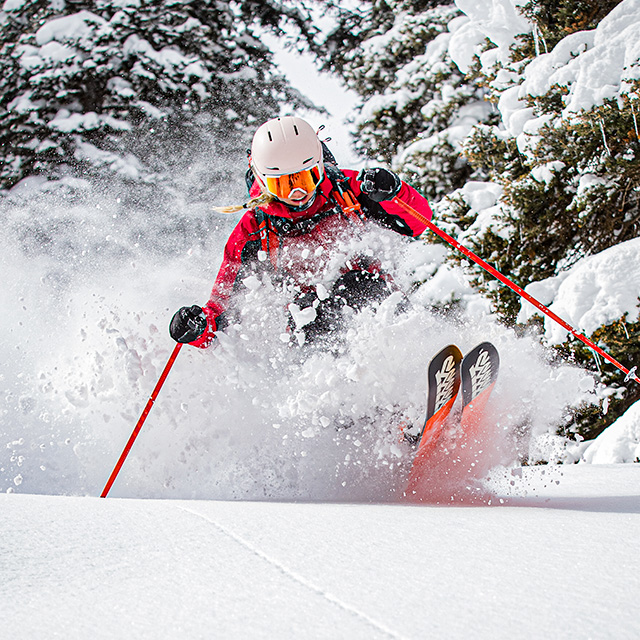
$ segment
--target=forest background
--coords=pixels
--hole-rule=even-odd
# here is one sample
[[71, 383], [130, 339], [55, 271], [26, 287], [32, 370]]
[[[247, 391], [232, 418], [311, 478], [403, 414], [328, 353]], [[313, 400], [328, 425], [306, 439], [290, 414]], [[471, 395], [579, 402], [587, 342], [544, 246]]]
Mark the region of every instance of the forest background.
[[[431, 201], [438, 225], [546, 304], [556, 303], [574, 326], [627, 366], [640, 361], [637, 272], [639, 224], [640, 1], [636, 0], [511, 0], [438, 2], [417, 0], [337, 2], [319, 0], [202, 2], [126, 0], [5, 0], [1, 10], [0, 95], [0, 201], [6, 236], [33, 265], [47, 261], [68, 266], [47, 268], [41, 282], [54, 295], [64, 296], [75, 271], [103, 269], [116, 260], [137, 261], [150, 254], [167, 258], [213, 243], [211, 238], [233, 224], [212, 211], [212, 204], [245, 201], [243, 178], [247, 148], [256, 125], [279, 113], [314, 110], [312, 101], [291, 86], [274, 61], [273, 46], [286, 47], [340, 80], [358, 99], [349, 123], [355, 151], [365, 164], [390, 166]], [[549, 345], [549, 359], [567, 360], [594, 372], [597, 400], [572, 407], [553, 429], [568, 442], [594, 439], [640, 401], [640, 389], [574, 339], [522, 306], [517, 296], [451, 250], [433, 273], [416, 272], [416, 288], [427, 278], [445, 278], [455, 267], [466, 274], [465, 285], [429, 302], [434, 311], [455, 318], [481, 295], [502, 322]], [[581, 281], [583, 298], [561, 302], [562, 287], [579, 273], [600, 273], [609, 268], [605, 279]], [[611, 285], [630, 280], [616, 304], [593, 304]], [[34, 401], [7, 390], [4, 401], [28, 414]], [[438, 243], [431, 235], [418, 242]]]

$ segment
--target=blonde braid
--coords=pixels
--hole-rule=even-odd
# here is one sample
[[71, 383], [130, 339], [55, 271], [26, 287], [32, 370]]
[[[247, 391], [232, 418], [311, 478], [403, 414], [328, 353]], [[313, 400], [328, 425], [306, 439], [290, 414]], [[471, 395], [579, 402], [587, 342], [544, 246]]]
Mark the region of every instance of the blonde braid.
[[230, 214], [245, 210], [251, 209], [257, 206], [270, 204], [276, 200], [275, 196], [266, 192], [264, 192], [241, 205], [232, 205], [224, 207], [219, 207], [215, 206], [211, 208], [217, 212], [225, 214]]
[[262, 205], [267, 205], [275, 201], [276, 197], [265, 190], [256, 175], [252, 165], [249, 165], [256, 179], [257, 184], [261, 187], [261, 193], [242, 205], [234, 205], [223, 207], [212, 207], [214, 211], [225, 214], [229, 214], [236, 213], [243, 210], [247, 210]]

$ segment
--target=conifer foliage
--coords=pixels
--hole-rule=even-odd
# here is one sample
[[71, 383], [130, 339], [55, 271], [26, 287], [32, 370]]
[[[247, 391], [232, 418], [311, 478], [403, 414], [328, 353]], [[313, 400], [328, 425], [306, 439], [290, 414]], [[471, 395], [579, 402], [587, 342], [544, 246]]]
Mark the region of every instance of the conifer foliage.
[[[340, 73], [363, 98], [355, 124], [361, 152], [392, 165], [432, 200], [439, 224], [521, 286], [561, 276], [583, 260], [640, 235], [640, 77], [637, 53], [638, 3], [634, 0], [495, 0], [489, 4], [476, 0], [457, 1], [455, 6], [416, 0], [371, 0], [358, 12], [343, 12], [324, 64]], [[592, 409], [576, 415], [561, 431], [576, 430], [591, 439], [640, 398], [638, 385], [623, 383], [618, 372], [604, 366], [601, 375], [610, 399], [607, 412]], [[623, 363], [640, 363], [639, 323], [625, 315], [591, 332], [591, 337]], [[520, 310], [520, 298], [473, 264], [466, 267], [476, 287], [489, 294], [506, 322], [515, 323]], [[590, 352], [570, 338], [559, 351], [597, 372], [598, 366]], [[454, 251], [448, 259], [461, 262]]]
[[[8, 188], [26, 176], [42, 174], [51, 179], [65, 175], [116, 175], [135, 181], [152, 181], [187, 168], [194, 155], [205, 149], [212, 160], [222, 154], [237, 159], [243, 156], [250, 127], [278, 112], [283, 102], [300, 103], [303, 99], [272, 71], [269, 51], [255, 35], [252, 24], [275, 29], [284, 18], [304, 23], [301, 11], [283, 9], [280, 2], [229, 1], [143, 0], [7, 0], [0, 15], [2, 34], [0, 45], [0, 143], [4, 160], [0, 174], [0, 187]], [[211, 165], [203, 178], [206, 183], [216, 179]]]
[[378, 162], [390, 164], [431, 199], [439, 199], [478, 174], [461, 154], [460, 142], [478, 122], [491, 121], [491, 107], [483, 98], [485, 90], [478, 82], [479, 77], [461, 73], [447, 53], [450, 36], [448, 24], [462, 15], [452, 3], [429, 0], [376, 0], [363, 3], [359, 11], [341, 10], [337, 27], [324, 43], [325, 67], [339, 72], [362, 99], [355, 121], [356, 146], [362, 155]]
[[[489, 172], [492, 179], [504, 188], [502, 224], [512, 230], [506, 235], [488, 229], [478, 240], [492, 249], [491, 260], [514, 280], [526, 284], [560, 275], [583, 259], [640, 235], [640, 149], [638, 130], [640, 83], [634, 70], [640, 60], [621, 70], [620, 85], [611, 97], [595, 101], [576, 91], [579, 75], [568, 71], [564, 82], [550, 80], [544, 89], [519, 79], [520, 105], [530, 111], [526, 126], [477, 130], [467, 145], [467, 156], [474, 162], [486, 163], [489, 156], [497, 169]], [[627, 43], [607, 41], [604, 30], [599, 36], [594, 29], [620, 2], [551, 2], [536, 0], [527, 4], [523, 12], [534, 21], [535, 28], [512, 47], [508, 71], [514, 74], [528, 65], [531, 76], [539, 63], [550, 72], [577, 64], [580, 55], [598, 46], [603, 53], [616, 47], [622, 52]], [[617, 371], [599, 364], [592, 353], [576, 340], [570, 339], [560, 349], [563, 354], [600, 373], [610, 399], [607, 412], [594, 407], [576, 413], [563, 431], [574, 430], [587, 439], [596, 436], [640, 398], [640, 390], [635, 383], [625, 385]], [[639, 325], [625, 316], [597, 329], [590, 337], [622, 363], [640, 362]], [[514, 294], [502, 288], [493, 293], [502, 311], [513, 321], [520, 305]], [[487, 77], [492, 97], [498, 104], [508, 90], [497, 85], [499, 67]], [[487, 283], [485, 274], [477, 275]]]

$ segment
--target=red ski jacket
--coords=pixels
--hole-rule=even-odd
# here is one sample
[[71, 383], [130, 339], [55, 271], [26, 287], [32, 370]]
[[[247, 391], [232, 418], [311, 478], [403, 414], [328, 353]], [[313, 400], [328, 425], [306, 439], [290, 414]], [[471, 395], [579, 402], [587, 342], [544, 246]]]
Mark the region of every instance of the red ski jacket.
[[[276, 273], [285, 273], [295, 280], [298, 275], [307, 274], [314, 261], [326, 263], [331, 247], [339, 238], [353, 236], [373, 222], [407, 236], [417, 237], [427, 228], [423, 218], [431, 220], [432, 212], [427, 200], [403, 181], [396, 199], [408, 205], [406, 209], [393, 200], [376, 203], [363, 192], [355, 170], [340, 171], [334, 168], [332, 172], [333, 180], [326, 175], [318, 190], [316, 198], [308, 210], [301, 213], [288, 208], [283, 203], [275, 202], [248, 210], [242, 217], [230, 236], [225, 247], [223, 261], [213, 287], [210, 299], [203, 308], [208, 320], [207, 328], [201, 337], [189, 344], [200, 347], [207, 347], [214, 338], [214, 332], [224, 324], [223, 315], [228, 309], [235, 291], [242, 287], [242, 281], [252, 275], [268, 269]], [[361, 208], [359, 214], [337, 204], [341, 197], [336, 194], [336, 175], [347, 180], [342, 184], [352, 192]], [[252, 196], [258, 195], [259, 190], [255, 182], [251, 191]]]

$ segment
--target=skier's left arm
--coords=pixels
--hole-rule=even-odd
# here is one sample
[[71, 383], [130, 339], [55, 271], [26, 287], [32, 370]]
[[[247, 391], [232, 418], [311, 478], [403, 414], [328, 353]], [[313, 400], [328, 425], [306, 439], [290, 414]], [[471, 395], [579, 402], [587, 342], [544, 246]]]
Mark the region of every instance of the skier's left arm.
[[383, 168], [362, 169], [359, 174], [352, 172], [345, 172], [349, 177], [350, 185], [359, 201], [363, 204], [369, 218], [401, 234], [416, 237], [423, 233], [427, 227], [425, 220], [432, 220], [432, 211], [427, 200], [412, 187], [400, 179], [395, 173]]

